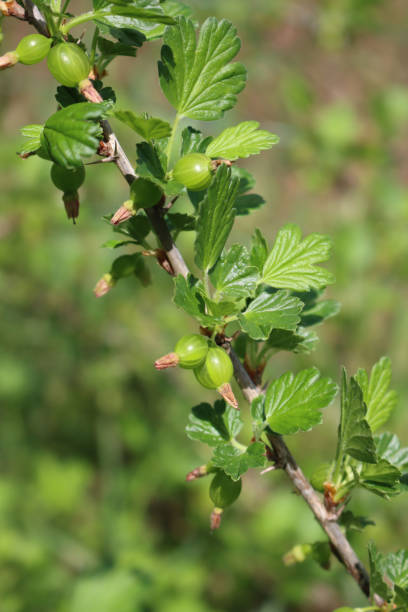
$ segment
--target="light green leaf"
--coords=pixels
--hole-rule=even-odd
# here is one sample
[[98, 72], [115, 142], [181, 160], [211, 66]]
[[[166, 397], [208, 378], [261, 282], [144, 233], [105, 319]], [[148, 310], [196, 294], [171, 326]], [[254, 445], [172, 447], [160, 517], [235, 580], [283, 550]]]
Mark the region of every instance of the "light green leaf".
[[399, 485], [401, 474], [400, 470], [384, 459], [380, 459], [377, 464], [369, 464], [365, 463], [358, 477], [358, 481], [361, 486], [382, 497], [387, 497], [398, 494], [400, 492]]
[[164, 93], [179, 115], [207, 121], [221, 118], [224, 112], [235, 105], [238, 93], [244, 88], [246, 80], [246, 70], [241, 63], [230, 63], [240, 49], [240, 41], [232, 24], [226, 20], [217, 21], [214, 17], [209, 18], [203, 23], [197, 43], [193, 21], [179, 16], [176, 27], [166, 28], [159, 67], [160, 84]]
[[103, 104], [84, 102], [65, 107], [53, 114], [45, 123], [41, 143], [45, 146], [50, 157], [58, 164], [68, 169], [83, 166], [82, 158], [91, 156], [97, 152], [102, 134], [102, 129], [99, 122], [106, 110]]
[[367, 413], [366, 418], [373, 432], [379, 429], [389, 418], [396, 405], [397, 399], [397, 393], [389, 388], [391, 380], [391, 360], [387, 357], [382, 357], [373, 367], [369, 377], [365, 369], [359, 369], [356, 375], [356, 379], [360, 386], [363, 392], [364, 400], [367, 406]]
[[205, 196], [200, 204], [197, 225], [197, 235], [195, 243], [196, 261], [197, 266], [204, 271], [208, 271], [215, 265], [233, 226], [235, 214], [234, 204], [236, 199], [238, 186], [238, 179], [231, 177], [230, 169], [225, 165], [220, 165]]
[[256, 340], [266, 340], [269, 336], [273, 328], [291, 330], [295, 330], [300, 320], [300, 313], [304, 304], [299, 299], [292, 296], [287, 291], [280, 291], [272, 293], [266, 289], [252, 301], [244, 312], [238, 316], [241, 328], [252, 338]]
[[197, 279], [189, 275], [188, 279], [186, 279], [180, 275], [175, 280], [175, 286], [174, 303], [196, 319], [202, 326], [211, 327], [223, 320], [209, 315], [205, 314], [205, 303], [198, 285]]
[[91, 19], [98, 25], [100, 24], [119, 29], [136, 29], [145, 34], [152, 30], [158, 24], [166, 24], [173, 25], [175, 21], [172, 16], [164, 15], [159, 6], [153, 10], [147, 8], [143, 8], [133, 5], [132, 7], [129, 2], [125, 4], [111, 3], [103, 8], [100, 8], [92, 14], [91, 12], [89, 19]]
[[212, 141], [207, 148], [206, 153], [209, 157], [216, 158], [223, 158], [233, 161], [240, 158], [246, 158], [252, 155], [258, 154], [263, 150], [269, 149], [275, 144], [279, 142], [279, 137], [265, 130], [259, 130], [259, 123], [255, 121], [245, 121], [233, 127], [227, 128]]
[[388, 461], [393, 465], [400, 469], [408, 468], [408, 447], [402, 448], [398, 437], [394, 434], [388, 432], [375, 437], [376, 450], [379, 457]]
[[41, 146], [41, 135], [43, 131], [44, 126], [40, 124], [30, 124], [32, 125], [27, 125], [21, 128], [20, 133], [21, 131], [22, 136], [26, 137], [28, 140], [21, 145], [18, 150], [18, 154], [25, 155], [36, 152]]
[[223, 252], [214, 270], [210, 275], [211, 282], [216, 290], [216, 298], [220, 295], [231, 297], [248, 297], [254, 294], [259, 276], [256, 268], [249, 265], [249, 255], [244, 245], [234, 244], [227, 252]]
[[377, 592], [382, 597], [388, 601], [393, 596], [391, 584], [404, 603], [408, 600], [406, 589], [408, 585], [408, 550], [401, 550], [395, 553], [382, 554], [378, 552], [374, 543], [369, 543], [370, 570], [371, 574], [371, 593]]
[[216, 446], [225, 443], [227, 443], [239, 433], [243, 426], [239, 411], [225, 404], [224, 400], [217, 400], [213, 407], [207, 403], [202, 403], [194, 407], [189, 417], [189, 423], [186, 428], [187, 435], [191, 439], [198, 440], [211, 446]]
[[[161, 4], [164, 14], [170, 16], [174, 18], [180, 16], [191, 17], [192, 13], [192, 8], [183, 3], [176, 0], [164, 0]], [[160, 24], [153, 29], [144, 33], [148, 41], [153, 39], [162, 37], [165, 30], [165, 25]]]
[[267, 243], [264, 237], [259, 229], [255, 229], [255, 231], [252, 237], [251, 245], [250, 258], [250, 263], [258, 269], [261, 274], [268, 255], [268, 248]]
[[354, 378], [350, 378], [350, 382], [347, 381], [347, 373], [343, 367], [342, 380], [341, 407], [341, 415], [338, 433], [338, 446], [336, 456], [337, 460], [342, 462], [345, 453], [361, 461], [375, 464], [377, 460], [375, 445], [371, 430], [366, 419], [366, 406], [364, 402], [361, 389]]
[[293, 224], [288, 224], [279, 231], [272, 249], [264, 265], [262, 279], [264, 283], [276, 288], [291, 289], [299, 291], [306, 290], [310, 288], [320, 288], [334, 282], [334, 276], [328, 271], [315, 265], [328, 259], [332, 243], [329, 237], [318, 234], [311, 234], [301, 242], [301, 231], [299, 227]]
[[316, 367], [301, 371], [295, 375], [290, 372], [271, 382], [266, 392], [265, 411], [266, 420], [273, 431], [282, 434], [291, 434], [301, 431], [308, 431], [315, 425], [322, 422], [322, 416], [320, 411], [331, 403], [337, 392], [337, 386], [330, 378], [320, 378], [320, 374]]
[[232, 445], [222, 445], [215, 448], [211, 463], [216, 467], [221, 469], [234, 480], [239, 480], [240, 476], [249, 469], [263, 466], [265, 462], [265, 448], [262, 442], [256, 442], [249, 445], [247, 449], [243, 452]]
[[170, 136], [171, 132], [171, 127], [169, 123], [158, 118], [145, 116], [146, 115], [138, 115], [131, 111], [116, 111], [112, 114], [119, 120], [132, 129], [146, 140], [165, 138]]

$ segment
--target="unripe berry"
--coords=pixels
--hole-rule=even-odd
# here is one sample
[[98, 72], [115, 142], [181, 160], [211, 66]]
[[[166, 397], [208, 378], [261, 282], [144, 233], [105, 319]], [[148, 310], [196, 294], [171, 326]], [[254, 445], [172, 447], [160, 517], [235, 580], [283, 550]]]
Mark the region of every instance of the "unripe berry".
[[59, 189], [65, 193], [74, 193], [83, 184], [85, 177], [85, 170], [84, 165], [71, 170], [54, 163], [51, 168], [51, 178], [54, 185]]
[[18, 57], [18, 61], [23, 64], [28, 65], [36, 64], [44, 59], [47, 55], [51, 47], [52, 39], [39, 34], [31, 34], [21, 39], [15, 51]]
[[59, 43], [52, 48], [48, 54], [47, 63], [49, 71], [60, 84], [69, 87], [77, 87], [82, 81], [86, 80], [90, 71], [90, 61], [86, 54], [77, 44], [71, 43]]
[[178, 160], [173, 170], [173, 178], [178, 182], [184, 185], [191, 191], [200, 191], [205, 189], [209, 186], [212, 177], [211, 168], [211, 158], [201, 153], [190, 153]]
[[224, 509], [233, 503], [239, 496], [241, 491], [242, 485], [241, 479], [234, 481], [224, 472], [220, 470], [215, 475], [211, 483], [209, 491], [210, 497], [216, 508]]
[[207, 355], [209, 348], [207, 339], [203, 336], [199, 334], [190, 334], [182, 337], [177, 343], [174, 351], [179, 359], [179, 364], [182, 368], [191, 369], [197, 368], [199, 366], [203, 363]]
[[205, 387], [209, 389], [216, 389], [225, 383], [228, 383], [231, 379], [233, 375], [233, 366], [230, 358], [224, 350], [218, 347], [209, 348], [206, 359], [202, 366], [195, 370], [195, 374], [198, 381]]
[[141, 177], [133, 181], [130, 188], [130, 196], [135, 207], [136, 208], [149, 208], [157, 204], [163, 195], [163, 193], [159, 186], [147, 179]]

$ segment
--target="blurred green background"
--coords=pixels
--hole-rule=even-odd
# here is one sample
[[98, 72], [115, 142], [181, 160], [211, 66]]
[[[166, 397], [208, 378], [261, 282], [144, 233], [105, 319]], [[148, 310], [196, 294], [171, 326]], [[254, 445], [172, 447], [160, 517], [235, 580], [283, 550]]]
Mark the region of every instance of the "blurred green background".
[[[79, 222], [74, 228], [66, 219], [60, 196], [49, 182], [49, 164], [35, 157], [24, 161], [16, 157], [21, 125], [44, 122], [55, 109], [55, 84], [43, 64], [31, 67], [18, 66], [1, 74], [0, 225], [0, 612], [329, 612], [340, 604], [364, 605], [364, 598], [336, 560], [326, 572], [312, 562], [286, 567], [281, 557], [296, 544], [325, 538], [303, 501], [293, 494], [283, 474], [246, 474], [242, 498], [225, 516], [220, 531], [209, 533], [208, 480], [185, 484], [185, 473], [208, 460], [207, 449], [187, 439], [184, 431], [190, 407], [214, 395], [199, 388], [187, 371], [155, 372], [153, 360], [171, 349], [178, 337], [195, 325], [171, 303], [172, 281], [150, 260], [153, 284], [144, 290], [136, 280], [123, 281], [103, 299], [95, 299], [91, 290], [118, 253], [99, 246], [113, 236], [101, 217], [115, 210], [126, 197], [126, 186], [113, 165], [89, 166]], [[337, 380], [341, 363], [352, 373], [360, 366], [368, 368], [383, 354], [391, 356], [400, 402], [391, 426], [408, 445], [406, 350], [408, 335], [408, 188], [407, 184], [408, 86], [406, 67], [408, 14], [405, 0], [253, 0], [195, 1], [190, 2], [199, 21], [212, 14], [235, 22], [243, 42], [240, 58], [248, 67], [249, 80], [236, 108], [217, 124], [198, 126], [209, 133], [251, 118], [282, 137], [279, 146], [242, 164], [256, 175], [258, 191], [268, 202], [260, 212], [237, 220], [231, 240], [249, 243], [251, 230], [260, 226], [271, 242], [281, 224], [297, 221], [305, 232], [316, 231], [332, 234], [336, 248], [330, 266], [338, 280], [327, 294], [343, 303], [341, 314], [321, 328], [318, 352], [306, 357], [277, 355], [268, 371], [271, 376], [314, 364]], [[172, 119], [173, 113], [158, 86], [156, 67], [160, 42], [144, 45], [136, 60], [115, 60], [105, 81], [116, 89], [119, 106]], [[353, 544], [366, 563], [366, 541], [374, 538], [382, 552], [408, 546], [405, 497], [389, 503], [361, 492], [352, 500], [352, 509], [375, 520], [377, 525], [354, 537]], [[338, 403], [325, 412], [325, 424], [308, 433], [287, 440], [307, 474], [332, 455], [338, 416]], [[29, 27], [10, 19], [4, 22], [3, 52], [14, 48]], [[184, 233], [179, 243], [189, 263], [192, 259], [192, 234]], [[117, 124], [130, 158], [135, 159], [134, 140]]]

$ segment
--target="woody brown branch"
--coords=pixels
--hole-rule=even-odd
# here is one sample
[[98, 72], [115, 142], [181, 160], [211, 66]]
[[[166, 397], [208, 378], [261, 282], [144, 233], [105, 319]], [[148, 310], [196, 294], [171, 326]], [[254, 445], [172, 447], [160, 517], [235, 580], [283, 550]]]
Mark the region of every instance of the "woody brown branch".
[[[365, 595], [370, 596], [369, 576], [338, 524], [328, 512], [317, 494], [299, 467], [282, 437], [273, 433], [269, 433], [268, 438], [274, 452], [278, 465], [285, 471], [295, 488], [299, 492], [311, 509], [315, 517], [329, 538], [330, 543], [336, 554]], [[146, 210], [154, 231], [161, 244], [176, 275], [180, 274], [184, 277], [188, 276], [189, 270], [180, 252], [174, 243], [161, 208], [153, 207]], [[114, 152], [114, 162], [129, 185], [138, 177], [107, 120], [102, 122], [105, 140]], [[229, 352], [234, 368], [234, 374], [244, 396], [250, 404], [257, 397], [264, 393], [252, 381], [235, 352], [230, 347]], [[381, 606], [386, 602], [378, 595], [374, 593], [373, 598], [376, 605]], [[42, 24], [33, 17], [30, 22], [43, 34]], [[32, 2], [26, 2], [26, 7]]]

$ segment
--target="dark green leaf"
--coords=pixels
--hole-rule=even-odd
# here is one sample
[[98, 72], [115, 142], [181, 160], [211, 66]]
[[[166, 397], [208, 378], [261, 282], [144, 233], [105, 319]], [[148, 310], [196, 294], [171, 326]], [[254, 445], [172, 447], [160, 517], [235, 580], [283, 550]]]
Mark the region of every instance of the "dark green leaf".
[[135, 46], [128, 45], [118, 42], [114, 42], [108, 39], [100, 37], [98, 39], [98, 47], [101, 52], [104, 56], [104, 64], [109, 62], [106, 62], [106, 58], [110, 60], [117, 56], [122, 56], [135, 57], [137, 52]]
[[220, 296], [235, 297], [248, 297], [253, 295], [257, 285], [258, 275], [257, 268], [249, 266], [249, 255], [245, 247], [236, 243], [227, 251], [222, 253], [220, 258], [215, 268], [210, 275], [211, 282], [216, 290], [216, 297]]
[[137, 172], [140, 176], [154, 180], [154, 182], [163, 182], [165, 177], [165, 169], [167, 165], [166, 159], [160, 148], [156, 145], [146, 142], [141, 142], [136, 145], [137, 151]]
[[332, 243], [329, 237], [317, 234], [311, 234], [301, 242], [301, 231], [299, 227], [293, 224], [289, 224], [279, 230], [273, 247], [264, 265], [262, 279], [264, 283], [276, 288], [299, 290], [307, 290], [311, 288], [320, 288], [335, 282], [332, 274], [326, 270], [315, 265], [328, 259]]
[[361, 461], [375, 464], [377, 460], [375, 445], [371, 430], [366, 419], [366, 406], [363, 400], [362, 392], [358, 384], [354, 378], [350, 378], [350, 382], [347, 381], [347, 374], [343, 367], [342, 380], [341, 407], [341, 416], [338, 434], [338, 445], [336, 457], [341, 459], [345, 453]]
[[182, 231], [194, 231], [196, 227], [196, 220], [194, 216], [183, 213], [168, 213], [166, 218], [170, 229], [174, 230], [178, 233]]
[[236, 199], [238, 184], [238, 179], [233, 179], [229, 168], [225, 165], [221, 165], [215, 175], [204, 199], [200, 204], [195, 247], [196, 254], [195, 261], [199, 268], [208, 272], [215, 264], [225, 244], [233, 225], [235, 214], [234, 204]]
[[[330, 299], [317, 302], [312, 306], [305, 306], [305, 307], [302, 313], [301, 322], [302, 326], [307, 327], [321, 324], [325, 320], [338, 314], [340, 310], [340, 303], [335, 300]], [[303, 298], [299, 295], [300, 299]]]
[[230, 63], [240, 49], [240, 42], [235, 29], [228, 20], [217, 21], [213, 16], [203, 23], [197, 43], [193, 21], [179, 16], [176, 27], [166, 28], [159, 66], [159, 73], [162, 90], [179, 115], [206, 121], [222, 118], [223, 112], [235, 106], [237, 94], [245, 87], [246, 77], [246, 69], [239, 63]]
[[83, 165], [83, 158], [95, 154], [98, 149], [102, 133], [99, 123], [105, 112], [105, 105], [85, 102], [69, 106], [58, 111], [49, 118], [45, 124], [43, 133], [44, 145], [54, 161], [65, 168], [71, 169]]
[[227, 443], [241, 431], [243, 424], [238, 411], [230, 406], [227, 406], [223, 400], [217, 400], [213, 407], [207, 403], [202, 403], [192, 409], [186, 431], [189, 438], [203, 442], [211, 446], [216, 446], [223, 443]]
[[252, 338], [256, 340], [266, 340], [269, 336], [273, 328], [295, 330], [300, 320], [300, 313], [303, 306], [302, 302], [285, 291], [272, 292], [265, 290], [253, 300], [242, 314], [239, 315], [239, 322], [242, 329]]
[[396, 405], [397, 399], [397, 395], [395, 391], [388, 389], [391, 381], [391, 360], [387, 357], [382, 357], [373, 367], [369, 377], [366, 371], [362, 369], [357, 371], [356, 378], [363, 392], [364, 400], [367, 406], [367, 413], [366, 418], [372, 430], [375, 431], [385, 423], [389, 418]]
[[131, 244], [138, 244], [134, 241], [130, 240], [117, 240], [114, 239], [107, 241], [103, 244], [102, 243], [102, 248], [110, 248], [114, 249]]
[[352, 511], [348, 510], [343, 511], [339, 519], [339, 524], [343, 526], [348, 530], [352, 530], [361, 532], [365, 527], [370, 526], [374, 526], [375, 524], [373, 521], [363, 516], [358, 516], [354, 515]]
[[181, 156], [184, 156], [190, 153], [204, 153], [209, 143], [212, 139], [212, 136], [204, 138], [202, 136], [202, 132], [188, 125], [182, 132]]
[[218, 318], [205, 314], [205, 303], [201, 293], [197, 285], [197, 279], [196, 279], [190, 275], [187, 279], [180, 275], [175, 280], [175, 290], [174, 301], [176, 305], [198, 320], [201, 326], [210, 327], [222, 321]]
[[295, 375], [290, 372], [271, 382], [266, 393], [265, 410], [266, 420], [273, 431], [282, 434], [291, 434], [301, 431], [308, 431], [315, 425], [322, 422], [322, 416], [320, 411], [331, 403], [337, 392], [337, 386], [330, 378], [320, 378], [320, 373], [315, 367], [302, 371]]
[[236, 214], [239, 216], [244, 216], [250, 214], [254, 211], [258, 209], [266, 203], [263, 197], [258, 194], [247, 194], [238, 196], [235, 206], [236, 206]]
[[265, 448], [263, 443], [256, 442], [249, 445], [247, 449], [243, 452], [232, 445], [221, 445], [216, 447], [211, 461], [214, 466], [221, 469], [234, 480], [238, 480], [242, 474], [243, 474], [249, 469], [263, 466], [265, 462]]
[[315, 350], [317, 344], [319, 339], [315, 332], [299, 327], [294, 331], [278, 329], [273, 329], [267, 341], [267, 346], [271, 349], [276, 351], [281, 350], [297, 353], [302, 353], [307, 354]]
[[385, 560], [385, 556], [378, 552], [374, 543], [370, 542], [368, 547], [370, 566], [370, 592], [372, 596], [375, 592], [376, 593], [386, 600], [390, 599], [392, 595], [391, 589], [384, 580], [385, 570], [386, 565]]
[[171, 127], [169, 123], [158, 118], [150, 117], [143, 115], [138, 115], [131, 111], [115, 111], [114, 116], [144, 138], [144, 139], [149, 141], [153, 139], [157, 139], [169, 137], [171, 133]]

